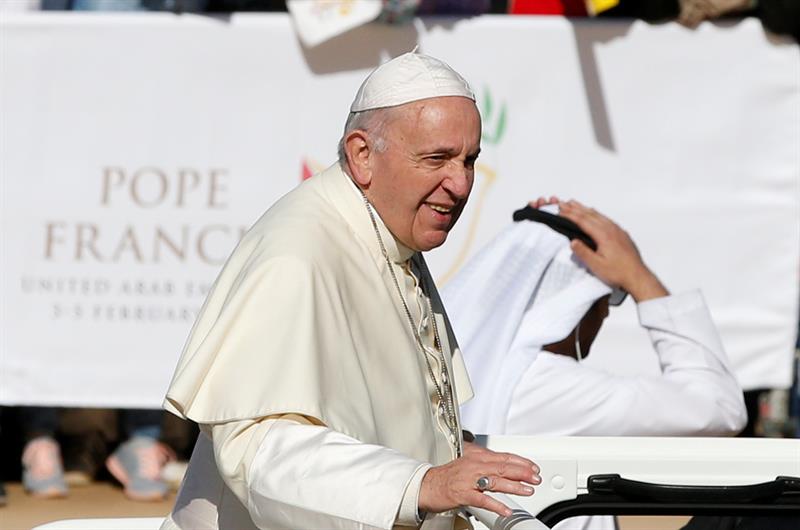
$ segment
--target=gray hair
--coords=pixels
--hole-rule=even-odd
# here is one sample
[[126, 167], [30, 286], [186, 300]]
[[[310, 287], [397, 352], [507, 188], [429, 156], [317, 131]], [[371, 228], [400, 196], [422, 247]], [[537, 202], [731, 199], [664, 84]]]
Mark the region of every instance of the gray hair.
[[347, 156], [345, 150], [345, 144], [346, 138], [353, 130], [361, 130], [367, 132], [373, 140], [375, 149], [379, 152], [385, 151], [387, 147], [385, 139], [385, 128], [390, 119], [391, 108], [379, 108], [357, 112], [351, 112], [346, 121], [343, 134], [338, 145], [338, 155], [339, 163], [345, 171], [348, 171]]

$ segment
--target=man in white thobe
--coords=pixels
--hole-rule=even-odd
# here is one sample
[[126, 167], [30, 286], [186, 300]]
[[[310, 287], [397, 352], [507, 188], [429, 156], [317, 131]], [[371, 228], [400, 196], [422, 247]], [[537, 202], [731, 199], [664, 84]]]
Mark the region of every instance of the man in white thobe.
[[455, 528], [467, 525], [459, 509], [473, 505], [508, 517], [510, 509], [485, 493], [489, 491], [529, 495], [540, 481], [535, 463], [514, 455], [500, 454], [463, 442], [458, 407], [471, 396], [471, 387], [445, 312], [421, 253], [441, 245], [464, 207], [472, 185], [480, 138], [480, 119], [471, 89], [463, 78], [440, 60], [411, 52], [382, 65], [365, 80], [355, 98], [340, 146], [340, 161], [295, 189], [273, 205], [244, 237], [219, 276], [190, 335], [166, 397], [167, 410], [199, 423], [202, 431], [175, 506], [162, 529], [384, 528], [402, 527]]
[[[631, 238], [609, 218], [574, 201], [543, 206], [577, 223], [598, 244], [596, 252], [542, 224], [524, 221], [507, 228], [473, 258], [441, 292], [451, 311], [453, 326], [461, 340], [477, 397], [462, 410], [465, 426], [477, 433], [538, 436], [711, 436], [736, 434], [747, 422], [742, 391], [734, 375], [700, 290], [671, 295], [642, 259]], [[580, 362], [586, 357], [613, 300], [626, 291], [636, 304], [640, 322], [651, 338], [653, 350], [624, 352], [629, 355], [656, 355], [662, 373], [655, 375], [618, 375]], [[553, 527], [557, 530], [613, 530], [617, 527], [612, 516], [570, 518]]]

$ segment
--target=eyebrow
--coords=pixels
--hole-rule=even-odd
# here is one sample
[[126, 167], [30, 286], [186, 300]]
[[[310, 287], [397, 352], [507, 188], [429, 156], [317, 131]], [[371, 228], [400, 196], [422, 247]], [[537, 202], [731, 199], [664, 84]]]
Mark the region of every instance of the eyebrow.
[[[460, 153], [460, 148], [455, 147], [440, 146], [432, 149], [422, 149], [420, 154], [425, 154], [442, 153], [447, 154], [452, 156]], [[477, 158], [481, 151], [480, 147], [474, 152], [466, 154], [466, 158]]]

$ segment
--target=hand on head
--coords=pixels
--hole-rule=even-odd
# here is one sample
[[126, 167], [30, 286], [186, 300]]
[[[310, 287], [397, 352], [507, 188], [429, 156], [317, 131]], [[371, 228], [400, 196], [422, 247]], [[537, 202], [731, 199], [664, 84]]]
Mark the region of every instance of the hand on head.
[[628, 292], [637, 302], [668, 295], [666, 289], [643, 261], [637, 248], [628, 233], [607, 217], [575, 200], [561, 201], [554, 197], [548, 199], [540, 198], [530, 204], [536, 207], [546, 204], [558, 204], [560, 215], [574, 222], [596, 242], [598, 251], [593, 251], [581, 241], [573, 240], [570, 245], [574, 253], [583, 261], [593, 274], [611, 286], [620, 287]]
[[486, 476], [489, 480], [489, 487], [485, 490], [524, 496], [531, 496], [534, 490], [530, 485], [540, 485], [539, 467], [533, 462], [525, 458], [509, 453], [497, 453], [472, 443], [464, 443], [464, 456], [446, 464], [430, 468], [423, 478], [419, 496], [419, 507], [421, 511], [437, 513], [465, 506], [471, 506], [485, 509], [506, 517], [511, 515], [511, 509], [478, 489], [478, 479]]
[[551, 198], [540, 197], [533, 201], [529, 202], [529, 205], [533, 208], [540, 208], [543, 206], [551, 204], [559, 204], [559, 199], [554, 196], [549, 197]]

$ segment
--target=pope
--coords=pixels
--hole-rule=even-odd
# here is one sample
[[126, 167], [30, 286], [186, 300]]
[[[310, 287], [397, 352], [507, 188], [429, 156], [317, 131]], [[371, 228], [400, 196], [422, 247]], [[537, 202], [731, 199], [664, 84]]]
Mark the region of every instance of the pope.
[[540, 480], [537, 464], [516, 455], [493, 452], [464, 441], [458, 407], [473, 395], [459, 348], [422, 253], [443, 244], [465, 205], [473, 184], [475, 163], [480, 150], [481, 122], [472, 90], [460, 75], [439, 59], [413, 52], [395, 58], [372, 71], [357, 92], [339, 146], [339, 161], [275, 202], [243, 238], [218, 277], [189, 336], [165, 400], [166, 410], [199, 423], [201, 433], [175, 506], [162, 529], [202, 529], [467, 528], [464, 509], [471, 506], [508, 516], [511, 510], [487, 492], [530, 495]]

